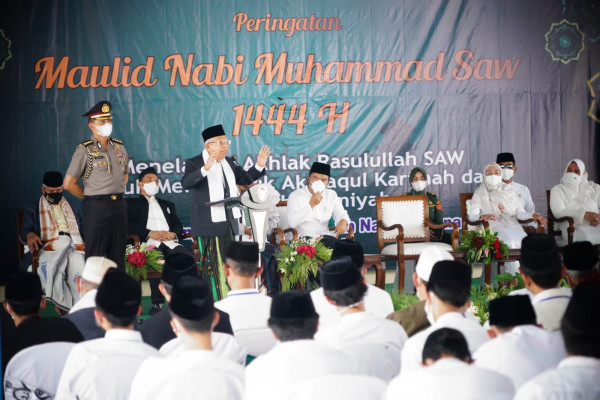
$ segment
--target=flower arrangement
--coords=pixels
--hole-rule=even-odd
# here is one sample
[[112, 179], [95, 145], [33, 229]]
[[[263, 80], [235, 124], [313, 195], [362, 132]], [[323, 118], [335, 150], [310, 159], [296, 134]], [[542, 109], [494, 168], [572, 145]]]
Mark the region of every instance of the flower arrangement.
[[499, 261], [508, 259], [509, 251], [508, 245], [497, 238], [497, 233], [493, 232], [488, 228], [481, 232], [477, 231], [467, 231], [463, 233], [462, 244], [456, 249], [465, 252], [465, 260], [468, 264], [472, 264], [478, 262], [488, 263], [494, 260]]
[[305, 239], [303, 238], [298, 240], [292, 240], [282, 248], [277, 257], [279, 268], [283, 274], [282, 285], [282, 290], [286, 291], [294, 288], [298, 285], [303, 286], [306, 282], [310, 275], [316, 276], [319, 266], [330, 259], [332, 250], [327, 248], [316, 238]]
[[147, 279], [148, 271], [152, 270], [162, 273], [163, 256], [162, 252], [158, 250], [152, 245], [148, 245], [145, 243], [141, 243], [139, 248], [133, 245], [127, 245], [126, 249], [125, 260], [126, 272], [135, 279], [138, 280]]
[[[514, 290], [525, 287], [521, 276], [518, 272], [514, 275], [510, 273], [505, 273], [494, 277], [494, 281], [499, 283], [496, 287], [485, 284], [479, 287], [471, 287], [471, 297], [470, 295], [471, 305], [467, 311], [479, 318], [479, 319], [482, 324], [489, 320], [489, 302], [497, 298], [505, 296]], [[516, 279], [517, 285], [513, 285]]]

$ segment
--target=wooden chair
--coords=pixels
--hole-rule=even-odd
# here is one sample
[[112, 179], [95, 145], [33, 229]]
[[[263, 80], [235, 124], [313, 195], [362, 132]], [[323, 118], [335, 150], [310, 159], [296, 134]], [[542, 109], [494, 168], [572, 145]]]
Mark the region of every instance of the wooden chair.
[[[575, 229], [574, 222], [573, 218], [568, 216], [560, 218], [556, 218], [553, 214], [550, 205], [550, 190], [546, 190], [547, 204], [547, 210], [548, 214], [547, 218], [548, 222], [548, 227], [549, 235], [554, 236], [558, 247], [563, 247], [569, 244], [573, 244], [573, 237]], [[558, 228], [557, 230], [555, 224], [560, 222], [568, 222], [567, 234], [568, 240], [566, 241], [563, 239], [561, 231]]]
[[[22, 261], [25, 256], [25, 247], [28, 244], [22, 240], [21, 237], [22, 222], [23, 216], [23, 211], [18, 211], [16, 217], [17, 215], [17, 234], [18, 254], [18, 258], [19, 262]], [[39, 250], [35, 250], [29, 249], [30, 254], [31, 253], [32, 272], [37, 275], [37, 270], [39, 266]]]
[[[377, 227], [377, 234], [378, 246], [382, 261], [397, 261], [399, 272], [399, 290], [404, 290], [405, 260], [417, 260], [424, 249], [430, 246], [435, 246], [450, 252], [458, 247], [458, 226], [452, 222], [439, 225], [433, 224], [429, 219], [429, 208], [427, 195], [418, 196], [404, 196], [376, 197]], [[431, 242], [429, 229], [442, 229], [448, 227], [453, 227], [452, 246], [441, 242]]]
[[279, 213], [280, 218], [280, 222], [278, 227], [274, 228], [270, 236], [269, 242], [274, 245], [280, 247], [284, 246], [286, 243], [286, 234], [289, 239], [298, 240], [298, 233], [296, 229], [289, 226], [287, 219], [287, 201], [281, 201], [277, 203], [276, 207]]

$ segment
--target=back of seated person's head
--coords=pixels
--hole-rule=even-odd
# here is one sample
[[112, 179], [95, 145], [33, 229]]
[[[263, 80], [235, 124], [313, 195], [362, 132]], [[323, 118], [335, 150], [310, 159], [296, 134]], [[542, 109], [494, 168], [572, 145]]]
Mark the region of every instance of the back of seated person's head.
[[471, 267], [463, 263], [455, 261], [445, 260], [436, 263], [433, 267], [427, 285], [427, 291], [432, 293], [443, 302], [456, 308], [462, 307], [469, 301], [471, 286]]
[[566, 351], [570, 355], [591, 357], [600, 359], [600, 318], [598, 318], [600, 307], [600, 283], [596, 282], [591, 282], [578, 285], [574, 290], [572, 297], [566, 310], [562, 321], [561, 330], [564, 339]]
[[422, 363], [425, 365], [430, 365], [442, 358], [455, 358], [470, 364], [472, 361], [467, 342], [463, 334], [458, 330], [450, 328], [441, 328], [432, 332], [427, 338], [424, 345], [422, 355]]
[[226, 258], [225, 257], [226, 263], [231, 269], [234, 274], [244, 277], [254, 277], [259, 267], [259, 250], [258, 243], [254, 242], [242, 242], [232, 241], [228, 246]]
[[516, 295], [514, 296], [504, 296], [493, 300], [489, 302], [489, 323], [499, 331], [504, 332], [511, 330], [514, 327], [522, 325], [536, 325], [536, 315], [528, 295]]
[[114, 268], [110, 268], [105, 274], [103, 279], [98, 288], [96, 296], [96, 309], [101, 312], [113, 328], [125, 328], [133, 325], [140, 310], [141, 298], [141, 289], [139, 283], [133, 278], [121, 270]]
[[305, 339], [312, 339], [317, 330], [319, 316], [316, 312], [309, 291], [304, 291], [291, 290], [274, 295], [271, 302], [270, 317], [268, 321], [268, 325], [278, 339], [282, 342]]
[[86, 292], [97, 289], [103, 278], [106, 272], [110, 268], [117, 268], [116, 263], [111, 260], [104, 257], [95, 256], [87, 257], [81, 276], [81, 291]]
[[598, 250], [588, 241], [583, 241], [579, 242], [575, 242], [566, 246], [563, 250], [563, 263], [565, 266], [569, 275], [577, 281], [589, 274], [598, 271]]
[[355, 305], [363, 300], [367, 287], [361, 274], [352, 259], [348, 256], [341, 256], [323, 264], [320, 269], [320, 275], [321, 285], [324, 291], [325, 296], [337, 306], [343, 307]]
[[163, 265], [163, 269], [161, 275], [161, 281], [167, 294], [170, 295], [172, 291], [172, 288], [176, 280], [181, 276], [198, 276], [197, 266], [195, 258], [185, 251], [178, 251], [179, 246], [168, 254]]
[[559, 253], [554, 238], [545, 234], [533, 234], [526, 237], [522, 240], [520, 262], [520, 269], [523, 275], [527, 276], [538, 286], [543, 289], [549, 289], [557, 286], [562, 276], [563, 268]]
[[349, 256], [352, 260], [357, 268], [362, 271], [364, 263], [364, 251], [361, 243], [348, 239], [341, 240], [337, 240], [332, 251], [331, 260], [333, 260], [345, 256]]
[[213, 321], [216, 325], [215, 314], [214, 301], [210, 285], [205, 280], [198, 276], [180, 276], [172, 287], [171, 298], [169, 305], [169, 311], [176, 324], [179, 323], [186, 331], [198, 333], [203, 333], [210, 332], [213, 326]]
[[35, 274], [28, 272], [19, 272], [8, 277], [6, 281], [5, 292], [5, 300], [16, 315], [21, 316], [25, 316], [39, 314], [43, 295], [40, 278]]

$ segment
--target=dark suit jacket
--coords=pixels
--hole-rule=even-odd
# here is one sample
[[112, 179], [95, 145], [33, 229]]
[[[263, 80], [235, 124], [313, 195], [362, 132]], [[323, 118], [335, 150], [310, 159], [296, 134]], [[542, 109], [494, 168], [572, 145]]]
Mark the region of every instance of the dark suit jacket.
[[[128, 217], [128, 234], [134, 234], [139, 236], [142, 243], [146, 239], [150, 231], [146, 227], [148, 218], [149, 206], [147, 199], [141, 194], [138, 198], [126, 198]], [[183, 231], [183, 227], [176, 213], [175, 206], [173, 203], [162, 199], [156, 198], [162, 210], [169, 227], [169, 231], [175, 233], [180, 240], [182, 239]]]
[[[174, 333], [170, 324], [171, 316], [167, 307], [164, 307], [161, 311], [146, 320], [140, 325], [138, 330], [141, 332], [144, 342], [158, 349], [167, 342], [177, 337]], [[214, 331], [217, 332], [227, 333], [233, 335], [233, 331], [229, 319], [229, 314], [220, 310], [215, 309], [220, 315], [219, 323], [215, 326]]]
[[[228, 228], [229, 221], [214, 223], [212, 220], [210, 207], [205, 206], [205, 203], [210, 202], [208, 179], [202, 175], [201, 169], [204, 165], [202, 154], [193, 158], [186, 160], [185, 168], [185, 172], [182, 182], [183, 188], [191, 190], [192, 194], [191, 225], [191, 231], [194, 236], [222, 236], [226, 235]], [[236, 183], [242, 185], [247, 185], [258, 179], [265, 174], [265, 169], [259, 171], [253, 167], [246, 171], [236, 162], [229, 157], [225, 157], [235, 175]]]
[[[21, 231], [19, 233], [22, 239], [22, 240], [26, 242], [26, 237], [28, 233], [33, 232], [40, 236], [41, 232], [40, 222], [39, 207], [39, 202], [37, 202], [26, 205], [23, 211], [23, 215]], [[81, 234], [83, 238], [83, 227], [81, 215], [78, 208], [69, 202], [73, 211], [75, 215], [76, 221], [78, 225], [80, 234]]]
[[72, 322], [65, 319], [56, 317], [48, 318], [41, 318], [36, 316], [32, 316], [24, 320], [6, 339], [5, 345], [2, 351], [3, 366], [2, 370], [5, 371], [6, 366], [12, 357], [20, 351], [31, 346], [44, 343], [60, 341], [80, 343], [84, 338]]
[[96, 323], [94, 313], [95, 307], [87, 307], [89, 308], [84, 308], [73, 313], [69, 313], [62, 317], [67, 319], [73, 323], [77, 328], [82, 335], [85, 340], [89, 340], [104, 337], [105, 331], [100, 327]]

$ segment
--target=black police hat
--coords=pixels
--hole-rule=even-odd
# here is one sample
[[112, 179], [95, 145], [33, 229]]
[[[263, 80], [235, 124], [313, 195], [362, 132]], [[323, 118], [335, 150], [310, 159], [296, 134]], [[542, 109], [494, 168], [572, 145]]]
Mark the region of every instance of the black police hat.
[[113, 118], [110, 112], [112, 108], [112, 104], [107, 101], [100, 101], [87, 112], [82, 116], [92, 119], [102, 120], [113, 119]]

